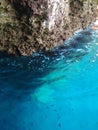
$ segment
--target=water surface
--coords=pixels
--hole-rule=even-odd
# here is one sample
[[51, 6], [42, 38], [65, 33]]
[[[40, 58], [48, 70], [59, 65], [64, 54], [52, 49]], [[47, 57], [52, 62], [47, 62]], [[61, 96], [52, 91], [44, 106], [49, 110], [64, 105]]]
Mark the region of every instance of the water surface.
[[9, 56], [5, 54], [0, 54], [0, 130], [97, 130], [98, 128], [98, 31], [94, 32], [90, 30], [85, 30], [74, 34], [74, 36], [67, 41], [61, 46], [57, 47], [50, 51], [46, 53], [36, 53], [29, 57], [16, 57]]

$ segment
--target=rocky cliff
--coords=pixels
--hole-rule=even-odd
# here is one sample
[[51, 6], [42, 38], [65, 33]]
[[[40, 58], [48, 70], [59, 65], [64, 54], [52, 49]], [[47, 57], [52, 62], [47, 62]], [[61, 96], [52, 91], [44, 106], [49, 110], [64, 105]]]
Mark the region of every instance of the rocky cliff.
[[0, 51], [6, 52], [13, 55], [29, 55], [37, 51], [45, 51], [50, 49], [60, 44], [71, 36], [72, 36], [73, 32], [79, 29], [83, 29], [88, 26], [91, 22], [95, 21], [95, 20], [97, 16], [97, 5], [98, 1], [96, 0], [0, 0]]

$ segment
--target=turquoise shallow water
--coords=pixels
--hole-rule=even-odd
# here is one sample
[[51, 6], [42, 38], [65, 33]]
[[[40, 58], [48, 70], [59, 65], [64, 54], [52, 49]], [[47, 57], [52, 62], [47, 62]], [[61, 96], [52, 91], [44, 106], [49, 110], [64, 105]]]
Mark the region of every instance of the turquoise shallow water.
[[50, 52], [44, 53], [36, 53], [29, 57], [25, 57], [15, 58], [11, 56], [7, 56], [6, 54], [0, 54], [0, 130], [98, 130], [98, 32], [93, 32], [90, 30], [85, 30], [74, 34], [74, 36], [61, 46], [54, 49]]

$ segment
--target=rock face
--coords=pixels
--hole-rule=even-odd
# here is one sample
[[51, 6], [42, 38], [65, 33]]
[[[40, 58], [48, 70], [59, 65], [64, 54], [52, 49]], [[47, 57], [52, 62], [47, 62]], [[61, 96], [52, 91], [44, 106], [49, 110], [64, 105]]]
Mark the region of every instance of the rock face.
[[88, 26], [91, 22], [95, 21], [95, 20], [97, 16], [97, 0], [0, 0], [0, 51], [4, 51], [10, 54], [15, 55], [29, 55], [37, 51], [45, 51], [50, 49], [58, 45], [62, 44], [62, 42], [72, 36], [73, 32], [79, 29], [83, 29]]

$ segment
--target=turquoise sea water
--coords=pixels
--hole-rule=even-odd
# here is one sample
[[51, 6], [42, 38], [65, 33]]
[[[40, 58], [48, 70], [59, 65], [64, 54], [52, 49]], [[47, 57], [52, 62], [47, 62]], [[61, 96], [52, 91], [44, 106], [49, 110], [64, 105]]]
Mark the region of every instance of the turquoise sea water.
[[0, 130], [98, 130], [98, 31], [94, 32], [90, 30], [85, 30], [74, 34], [74, 36], [67, 41], [61, 46], [54, 49], [49, 52], [45, 53], [36, 53], [29, 57], [16, 57], [8, 56], [5, 54], [0, 54]]

